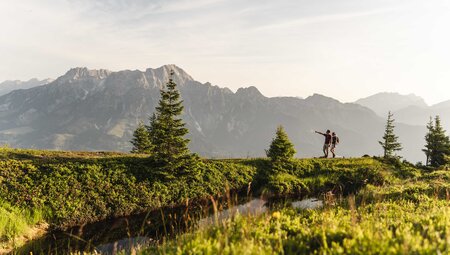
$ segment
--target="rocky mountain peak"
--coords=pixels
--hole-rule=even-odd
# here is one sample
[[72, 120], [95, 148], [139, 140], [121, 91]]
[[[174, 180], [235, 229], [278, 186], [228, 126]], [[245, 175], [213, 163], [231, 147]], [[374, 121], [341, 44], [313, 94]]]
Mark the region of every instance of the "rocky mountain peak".
[[66, 74], [62, 76], [57, 79], [59, 82], [68, 82], [77, 80], [90, 79], [100, 79], [98, 80], [104, 79], [110, 75], [111, 71], [103, 69], [95, 70], [91, 70], [85, 67], [77, 67], [69, 70]]
[[170, 74], [171, 71], [175, 72], [174, 73], [174, 78], [178, 85], [182, 85], [189, 81], [194, 81], [194, 79], [186, 72], [181, 68], [173, 64], [168, 64], [155, 69], [149, 68], [144, 72], [148, 75], [149, 75], [155, 79], [153, 80], [158, 80], [163, 84], [168, 81]]
[[256, 87], [252, 86], [244, 88], [240, 88], [236, 91], [236, 95], [241, 95], [249, 97], [264, 97], [264, 96]]

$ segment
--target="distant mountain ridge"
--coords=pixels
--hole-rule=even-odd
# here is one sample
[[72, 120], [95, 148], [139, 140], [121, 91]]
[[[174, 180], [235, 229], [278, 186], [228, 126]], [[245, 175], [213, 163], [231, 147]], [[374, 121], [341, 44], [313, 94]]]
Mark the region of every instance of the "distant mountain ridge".
[[441, 117], [443, 126], [446, 130], [450, 131], [450, 100], [446, 101], [430, 106], [428, 106], [422, 98], [413, 94], [403, 95], [396, 93], [379, 93], [369, 97], [358, 100], [355, 102], [371, 109], [381, 117], [386, 117], [388, 110], [392, 112], [397, 122], [399, 122], [411, 125], [418, 125], [423, 126], [428, 122], [430, 117], [434, 118], [437, 114]]
[[26, 89], [47, 84], [53, 81], [52, 79], [48, 79], [40, 80], [34, 78], [27, 81], [14, 80], [10, 80], [6, 81], [0, 83], [0, 96], [8, 93], [14, 90], [21, 89]]
[[413, 94], [403, 95], [398, 93], [386, 92], [382, 92], [371, 96], [357, 100], [355, 103], [365, 106], [371, 109], [380, 116], [387, 116], [388, 111], [394, 112], [411, 106], [424, 108], [428, 107], [423, 98], [420, 97]]
[[[146, 121], [159, 101], [159, 90], [167, 82], [170, 70], [175, 72], [174, 80], [178, 84], [185, 107], [183, 117], [190, 131], [190, 149], [206, 157], [249, 157], [263, 156], [279, 124], [283, 125], [296, 147], [300, 157], [309, 157], [320, 156], [324, 138], [313, 131], [331, 129], [337, 132], [342, 142], [338, 149], [338, 154], [346, 157], [367, 154], [378, 155], [382, 152], [377, 142], [381, 137], [384, 129], [385, 119], [376, 115], [372, 110], [354, 103], [342, 103], [332, 98], [316, 94], [305, 99], [293, 97], [265, 97], [256, 87], [240, 88], [234, 93], [229, 89], [198, 82], [182, 69], [174, 65], [166, 65], [155, 69], [149, 68], [144, 71], [128, 70], [114, 72], [106, 70], [92, 70], [85, 68], [73, 68], [65, 74], [49, 84], [24, 90], [17, 90], [0, 97], [0, 143], [7, 143], [14, 147], [97, 151], [95, 150], [129, 151], [131, 147], [129, 141], [137, 124], [141, 120]], [[422, 149], [425, 128], [399, 124], [397, 128], [405, 148], [402, 155], [413, 161], [423, 160]]]

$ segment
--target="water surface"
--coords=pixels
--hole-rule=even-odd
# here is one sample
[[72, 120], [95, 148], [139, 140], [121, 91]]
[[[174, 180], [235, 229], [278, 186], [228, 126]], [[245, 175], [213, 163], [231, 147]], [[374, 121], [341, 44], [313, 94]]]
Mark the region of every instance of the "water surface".
[[[17, 254], [29, 254], [30, 250], [35, 254], [66, 254], [72, 252], [96, 252], [100, 254], [116, 254], [119, 250], [128, 253], [140, 246], [155, 245], [160, 241], [172, 238], [187, 231], [229, 220], [237, 214], [248, 216], [257, 216], [266, 213], [272, 208], [266, 199], [260, 198], [236, 201], [234, 207], [230, 201], [204, 201], [198, 204], [162, 209], [142, 214], [101, 221], [72, 228], [66, 231], [54, 231], [39, 239], [35, 240], [16, 250]], [[275, 202], [277, 208], [289, 206], [300, 209], [316, 209], [323, 206], [323, 201], [314, 198], [302, 199], [304, 200]]]

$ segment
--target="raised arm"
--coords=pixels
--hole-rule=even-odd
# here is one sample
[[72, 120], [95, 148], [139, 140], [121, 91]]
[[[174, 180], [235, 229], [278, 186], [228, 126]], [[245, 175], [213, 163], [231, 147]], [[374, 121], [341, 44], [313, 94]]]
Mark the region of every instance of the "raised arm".
[[320, 134], [322, 135], [324, 135], [326, 134], [316, 131], [314, 132]]

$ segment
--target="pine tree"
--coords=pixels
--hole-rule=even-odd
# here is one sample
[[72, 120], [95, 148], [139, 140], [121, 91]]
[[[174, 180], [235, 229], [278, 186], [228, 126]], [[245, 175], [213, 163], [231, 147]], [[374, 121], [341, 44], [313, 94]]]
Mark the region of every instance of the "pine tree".
[[188, 134], [188, 130], [180, 116], [184, 108], [182, 104], [183, 102], [180, 97], [180, 94], [173, 79], [174, 72], [171, 71], [169, 80], [166, 84], [164, 88], [160, 90], [161, 97], [155, 113], [150, 120], [150, 125], [148, 129], [150, 133], [153, 147], [153, 152], [154, 158], [170, 171], [176, 171], [185, 164], [187, 159], [191, 159], [191, 155], [188, 146], [189, 140], [183, 137]]
[[436, 167], [443, 165], [447, 163], [446, 159], [450, 154], [450, 140], [442, 126], [441, 127], [440, 117], [436, 115], [435, 120], [434, 127], [432, 130], [431, 136], [430, 153], [429, 157], [430, 165]]
[[379, 141], [379, 143], [382, 147], [384, 151], [384, 157], [387, 158], [391, 158], [395, 156], [395, 154], [394, 156], [395, 151], [400, 151], [402, 148], [401, 144], [398, 141], [398, 136], [395, 135], [394, 130], [394, 122], [393, 115], [389, 110], [388, 116], [387, 123], [385, 127], [385, 132], [383, 138], [382, 136], [383, 141]]
[[267, 156], [271, 159], [272, 162], [288, 162], [292, 160], [296, 152], [296, 151], [293, 145], [289, 139], [283, 127], [281, 125], [277, 127], [276, 136], [272, 141], [270, 145], [269, 150], [266, 151]]
[[132, 143], [133, 147], [131, 151], [133, 153], [151, 153], [152, 147], [148, 131], [143, 122], [139, 122], [138, 126], [134, 132], [133, 134], [133, 138], [130, 142]]
[[433, 144], [434, 136], [433, 138], [434, 130], [434, 125], [433, 120], [430, 115], [430, 119], [426, 127], [428, 131], [425, 136], [425, 143], [426, 141], [425, 148], [421, 150], [424, 152], [426, 156], [426, 160], [425, 164], [427, 167], [430, 163], [430, 158]]

